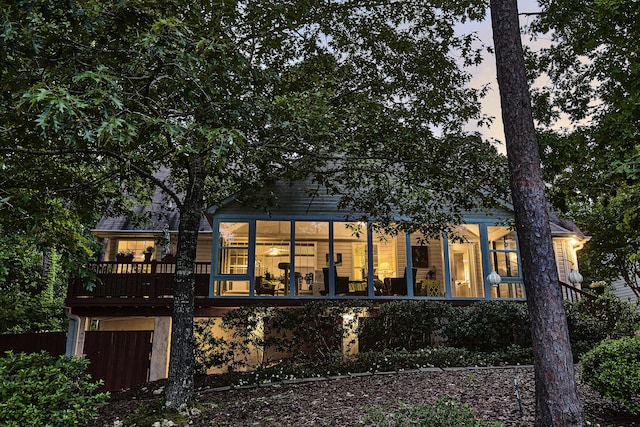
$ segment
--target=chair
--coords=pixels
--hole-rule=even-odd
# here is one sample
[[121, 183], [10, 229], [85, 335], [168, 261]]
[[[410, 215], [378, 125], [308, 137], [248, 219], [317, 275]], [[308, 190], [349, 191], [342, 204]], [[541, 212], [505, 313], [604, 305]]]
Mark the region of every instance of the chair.
[[255, 279], [255, 293], [259, 295], [275, 295], [275, 289], [271, 287], [265, 286], [262, 282], [262, 277], [260, 276], [256, 276]]
[[[341, 294], [349, 294], [349, 276], [337, 276], [337, 270], [334, 265], [334, 273], [335, 291], [336, 295]], [[324, 287], [324, 291], [320, 291], [321, 295], [329, 295], [329, 268], [325, 267], [323, 270]]]
[[[407, 272], [405, 266], [403, 277], [401, 278], [390, 278], [390, 286], [389, 295], [400, 295], [404, 296], [408, 295], [407, 286]], [[417, 274], [418, 268], [412, 268], [413, 277], [412, 278], [412, 283], [414, 290], [416, 283], [417, 278]]]

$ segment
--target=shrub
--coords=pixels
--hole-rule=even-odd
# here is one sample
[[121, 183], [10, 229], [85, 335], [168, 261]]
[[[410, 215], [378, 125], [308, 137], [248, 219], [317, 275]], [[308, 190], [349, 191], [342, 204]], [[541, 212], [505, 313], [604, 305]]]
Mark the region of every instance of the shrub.
[[447, 345], [463, 348], [472, 351], [483, 351], [487, 352], [500, 351], [512, 345], [531, 347], [530, 322], [526, 304], [510, 301], [482, 301], [467, 307], [457, 307], [451, 317], [444, 330], [444, 335], [448, 338]]
[[195, 369], [196, 373], [201, 374], [205, 374], [210, 368], [220, 368], [226, 366], [232, 366], [234, 359], [234, 347], [231, 342], [221, 337], [215, 336], [213, 331], [216, 324], [215, 318], [196, 320], [194, 323], [194, 347]]
[[229, 334], [226, 339], [214, 336], [213, 329], [214, 321], [210, 319], [197, 322], [195, 326], [196, 361], [199, 372], [206, 372], [209, 368], [226, 366], [232, 371], [269, 367], [280, 362], [284, 359], [294, 359], [300, 363], [310, 360], [312, 364], [324, 363], [330, 359], [333, 353], [342, 351], [343, 338], [348, 332], [345, 327], [343, 315], [347, 313], [357, 315], [356, 311], [370, 309], [371, 304], [360, 301], [312, 301], [299, 308], [287, 308], [281, 309], [265, 306], [246, 306], [228, 312], [222, 318], [221, 327]]
[[88, 359], [69, 358], [62, 356], [56, 358], [45, 352], [28, 354], [23, 353], [15, 354], [9, 351], [4, 358], [0, 358], [0, 425], [9, 427], [18, 426], [69, 426], [88, 421], [97, 414], [96, 404], [105, 401], [108, 397], [107, 393], [94, 394], [100, 383], [93, 382], [85, 370], [89, 363]]
[[452, 311], [451, 305], [437, 301], [417, 301], [404, 300], [389, 302], [381, 305], [376, 317], [361, 319], [361, 326], [359, 332], [361, 351], [393, 349], [400, 349], [415, 350], [432, 346], [434, 335], [440, 332], [444, 324]]
[[576, 360], [583, 354], [593, 348], [604, 339], [615, 339], [633, 335], [640, 325], [640, 315], [633, 304], [623, 301], [615, 295], [607, 292], [594, 300], [584, 298], [577, 302], [565, 302], [565, 311], [567, 318], [573, 353]]
[[368, 415], [364, 417], [363, 424], [383, 427], [400, 426], [411, 426], [448, 427], [452, 426], [463, 427], [487, 427], [489, 426], [498, 427], [502, 424], [498, 422], [493, 422], [483, 419], [477, 419], [471, 410], [469, 404], [464, 404], [454, 399], [447, 398], [443, 398], [430, 405], [413, 406], [405, 405], [399, 409], [394, 410], [390, 413], [376, 406], [370, 410]]
[[581, 360], [583, 368], [582, 375], [583, 380], [602, 395], [625, 405], [629, 411], [636, 414], [640, 413], [640, 405], [633, 401], [632, 396], [640, 396], [640, 337], [626, 337], [616, 340], [606, 340], [584, 355]]

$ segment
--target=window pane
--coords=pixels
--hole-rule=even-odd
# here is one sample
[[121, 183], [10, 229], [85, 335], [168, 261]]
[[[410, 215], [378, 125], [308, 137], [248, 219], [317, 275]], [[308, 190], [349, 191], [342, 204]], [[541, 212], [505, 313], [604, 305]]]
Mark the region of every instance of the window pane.
[[217, 296], [249, 296], [249, 281], [233, 280], [222, 280], [214, 282], [214, 294]]
[[295, 253], [294, 263], [295, 267], [294, 278], [296, 282], [295, 295], [308, 296], [314, 295], [319, 297], [324, 290], [322, 272], [324, 261], [317, 255], [328, 253], [329, 225], [327, 222], [311, 222], [297, 221], [295, 224], [295, 245], [294, 249]]
[[[380, 283], [374, 278], [374, 285], [376, 289], [376, 295], [380, 294], [383, 296], [403, 296], [408, 295], [408, 290], [406, 272], [407, 261], [406, 240], [406, 234], [400, 232], [395, 236], [374, 233], [373, 238], [375, 243], [374, 247], [377, 255], [374, 260], [374, 266], [377, 266], [378, 277], [382, 282], [382, 290], [379, 289]], [[417, 282], [417, 274], [414, 274], [412, 283], [414, 286]]]
[[144, 253], [147, 247], [155, 247], [155, 243], [153, 239], [149, 240], [118, 240], [116, 253], [120, 253], [133, 254], [133, 262], [143, 262], [145, 259]]
[[489, 237], [490, 261], [492, 270], [497, 272], [502, 277], [520, 277], [520, 273], [518, 261], [516, 238], [516, 232], [506, 227], [491, 226], [487, 228]]
[[218, 258], [218, 274], [247, 274], [248, 270], [248, 235], [249, 227], [248, 223], [225, 222], [220, 224], [219, 229], [220, 240]]
[[449, 241], [450, 272], [451, 270], [452, 293], [454, 297], [467, 297], [480, 298], [484, 297], [484, 282], [483, 278], [479, 234], [479, 225], [475, 224], [458, 225], [455, 229], [456, 238]]
[[411, 246], [412, 264], [416, 272], [416, 285], [414, 291], [414, 295], [418, 296], [439, 297], [444, 297], [446, 293], [444, 277], [445, 272], [442, 242], [440, 239], [427, 239], [420, 233], [414, 233], [411, 237]]
[[273, 294], [282, 296], [289, 295], [291, 275], [290, 255], [291, 221], [256, 221], [255, 273], [256, 289], [256, 294], [264, 292], [269, 294], [273, 289]]
[[522, 283], [506, 283], [502, 282], [496, 287], [491, 286], [491, 298], [524, 298], [524, 288]]

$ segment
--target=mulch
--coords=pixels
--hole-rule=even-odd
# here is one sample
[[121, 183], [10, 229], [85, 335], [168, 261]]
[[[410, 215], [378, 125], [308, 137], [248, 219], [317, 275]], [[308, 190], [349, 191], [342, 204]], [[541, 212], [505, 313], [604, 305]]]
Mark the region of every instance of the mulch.
[[[535, 388], [533, 368], [529, 366], [517, 367], [431, 369], [418, 371], [352, 375], [322, 379], [293, 380], [267, 385], [233, 388], [215, 387], [208, 383], [212, 377], [201, 377], [198, 382], [197, 400], [202, 410], [201, 414], [192, 417], [190, 426], [344, 426], [366, 425], [363, 420], [374, 406], [387, 411], [407, 405], [421, 405], [430, 404], [443, 397], [453, 398], [469, 404], [477, 417], [500, 422], [506, 427], [533, 425], [535, 408], [534, 393]], [[111, 399], [99, 408], [99, 416], [85, 427], [113, 427], [143, 404], [149, 404], [162, 398], [163, 381], [130, 390], [113, 393]], [[587, 385], [578, 382], [578, 390], [588, 421], [605, 426], [640, 427], [640, 417], [631, 414], [619, 405], [601, 397]], [[518, 386], [520, 402], [517, 397], [515, 382]]]

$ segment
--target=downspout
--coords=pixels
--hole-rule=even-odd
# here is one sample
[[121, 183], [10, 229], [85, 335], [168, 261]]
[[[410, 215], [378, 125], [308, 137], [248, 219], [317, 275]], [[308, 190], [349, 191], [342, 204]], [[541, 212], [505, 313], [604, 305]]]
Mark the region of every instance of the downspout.
[[78, 339], [79, 339], [79, 332], [81, 320], [80, 317], [72, 313], [70, 307], [65, 307], [65, 314], [69, 320], [69, 326], [67, 334], [65, 354], [68, 357], [72, 357], [76, 355]]

